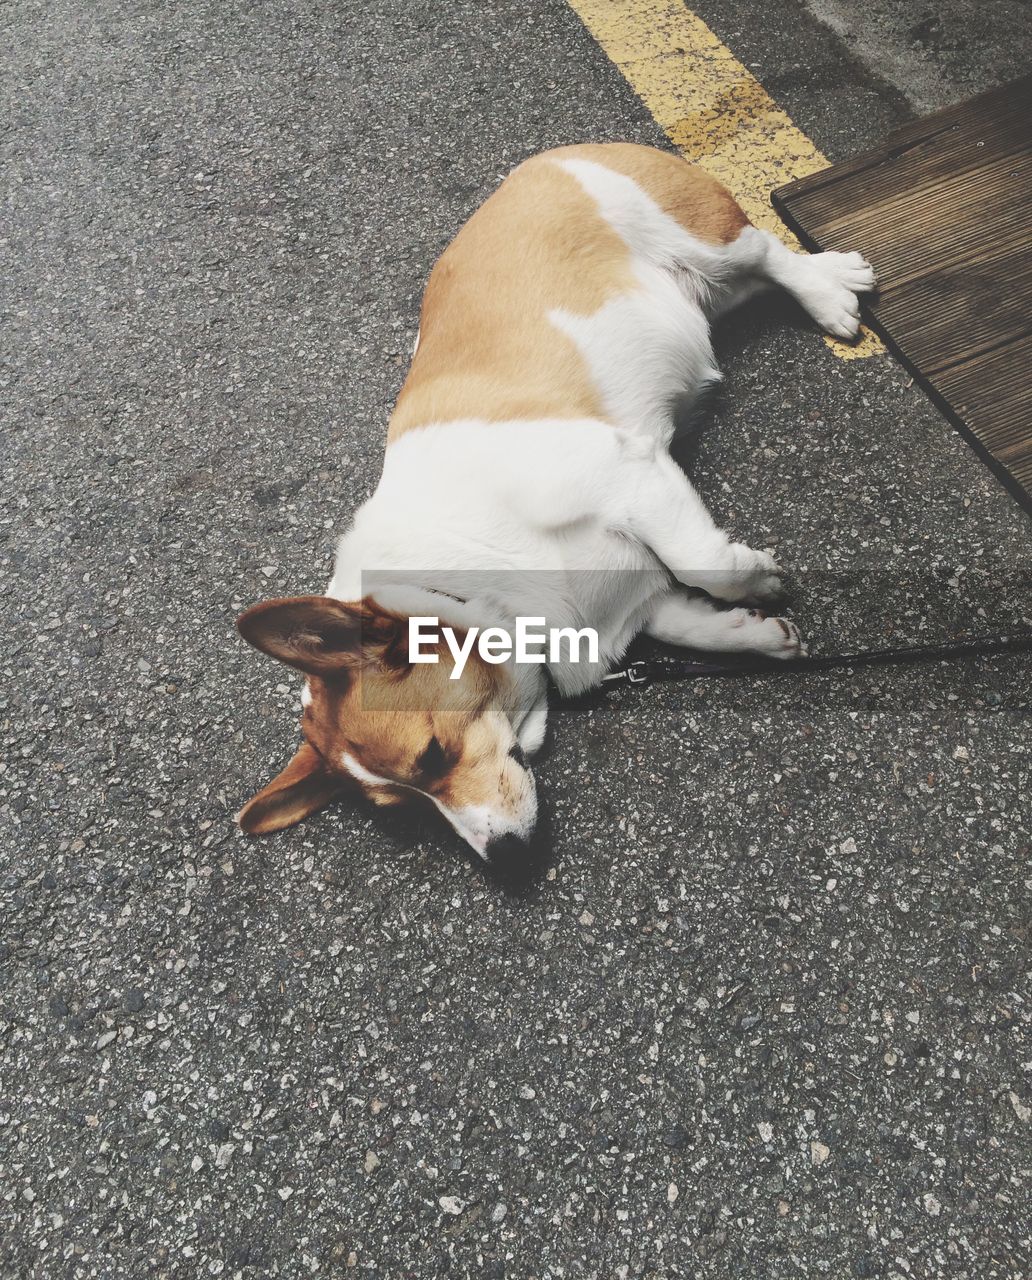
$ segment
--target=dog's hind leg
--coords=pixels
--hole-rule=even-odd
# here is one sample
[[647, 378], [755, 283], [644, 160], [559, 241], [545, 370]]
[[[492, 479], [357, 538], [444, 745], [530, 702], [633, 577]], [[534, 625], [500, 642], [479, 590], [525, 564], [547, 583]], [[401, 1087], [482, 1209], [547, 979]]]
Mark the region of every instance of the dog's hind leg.
[[749, 226], [725, 249], [726, 261], [723, 287], [715, 293], [715, 314], [723, 313], [766, 284], [776, 284], [787, 290], [826, 332], [843, 339], [854, 339], [859, 331], [860, 319], [858, 295], [873, 290], [876, 284], [873, 269], [859, 252], [826, 252], [811, 255], [792, 251], [773, 235]]
[[645, 626], [646, 634], [666, 643], [707, 651], [760, 653], [772, 657], [790, 659], [806, 652], [795, 624], [786, 619], [768, 616], [754, 609], [736, 608], [721, 610], [706, 598], [690, 596], [683, 591], [675, 589], [659, 597]]

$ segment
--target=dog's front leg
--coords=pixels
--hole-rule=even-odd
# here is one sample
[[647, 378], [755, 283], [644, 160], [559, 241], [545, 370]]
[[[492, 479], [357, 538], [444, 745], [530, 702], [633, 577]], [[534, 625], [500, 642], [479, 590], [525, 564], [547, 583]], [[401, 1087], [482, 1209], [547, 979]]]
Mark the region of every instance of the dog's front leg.
[[796, 625], [786, 618], [770, 617], [758, 610], [744, 607], [724, 608], [701, 596], [690, 597], [682, 588], [673, 588], [654, 602], [645, 630], [648, 635], [665, 643], [701, 650], [724, 652], [751, 652], [781, 659], [798, 657], [806, 652]]
[[717, 527], [691, 483], [670, 456], [665, 454], [637, 463], [633, 501], [629, 515], [630, 532], [653, 551], [681, 583], [701, 589], [717, 599], [732, 602], [771, 602], [783, 594], [779, 566], [769, 554], [733, 541]]

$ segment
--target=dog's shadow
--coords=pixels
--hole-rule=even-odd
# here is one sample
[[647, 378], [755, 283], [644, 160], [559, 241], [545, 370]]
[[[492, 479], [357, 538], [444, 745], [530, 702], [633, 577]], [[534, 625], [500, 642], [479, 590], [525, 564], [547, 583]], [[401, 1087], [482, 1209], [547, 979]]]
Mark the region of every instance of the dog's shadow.
[[[713, 328], [713, 344], [719, 367], [733, 366], [752, 346], [771, 332], [792, 329], [813, 331], [813, 325], [803, 309], [788, 295], [773, 292], [758, 297], [748, 311], [736, 311], [718, 321]], [[672, 457], [690, 478], [698, 463], [704, 437], [724, 420], [726, 403], [722, 380], [704, 385], [702, 392], [675, 402], [673, 409], [674, 431], [669, 448]]]

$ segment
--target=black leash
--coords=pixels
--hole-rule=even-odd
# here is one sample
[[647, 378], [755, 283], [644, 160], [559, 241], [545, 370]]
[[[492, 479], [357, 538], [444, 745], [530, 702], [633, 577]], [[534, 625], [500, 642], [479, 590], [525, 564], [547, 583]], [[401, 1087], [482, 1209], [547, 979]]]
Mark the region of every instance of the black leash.
[[762, 675], [802, 675], [831, 670], [876, 666], [900, 665], [947, 661], [1005, 653], [1032, 652], [1032, 633], [1018, 633], [1010, 636], [987, 637], [960, 643], [865, 651], [849, 654], [836, 654], [785, 660], [756, 658], [734, 663], [675, 660], [667, 661], [639, 660], [603, 678], [602, 687], [626, 684], [641, 688], [658, 681], [691, 680], [707, 677], [738, 678]]

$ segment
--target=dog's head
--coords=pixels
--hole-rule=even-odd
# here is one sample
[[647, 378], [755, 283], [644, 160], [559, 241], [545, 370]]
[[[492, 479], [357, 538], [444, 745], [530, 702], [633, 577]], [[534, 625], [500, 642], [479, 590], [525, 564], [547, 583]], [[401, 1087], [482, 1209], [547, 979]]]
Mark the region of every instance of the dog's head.
[[380, 606], [371, 599], [349, 604], [322, 595], [268, 601], [242, 613], [236, 623], [247, 643], [306, 674], [302, 728], [304, 742], [283, 771], [244, 806], [237, 818], [244, 832], [255, 836], [294, 825], [344, 793], [358, 790], [377, 805], [393, 805], [421, 798], [432, 803], [480, 857], [502, 874], [516, 874], [527, 861], [537, 817], [536, 788], [506, 710], [512, 701], [509, 673], [471, 653], [459, 679], [451, 679], [452, 663], [443, 651], [437, 663], [409, 664], [407, 616]]

